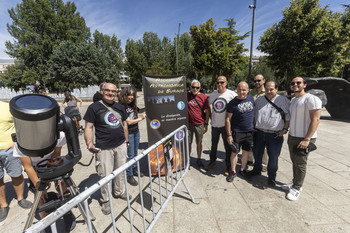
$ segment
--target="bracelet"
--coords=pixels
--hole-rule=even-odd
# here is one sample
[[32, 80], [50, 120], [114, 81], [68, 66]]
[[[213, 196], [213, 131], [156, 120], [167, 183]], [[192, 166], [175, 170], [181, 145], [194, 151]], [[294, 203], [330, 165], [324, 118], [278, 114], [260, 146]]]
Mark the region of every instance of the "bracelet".
[[228, 135], [226, 136], [228, 137], [233, 136], [230, 134]]
[[204, 125], [208, 125], [209, 124], [205, 122]]

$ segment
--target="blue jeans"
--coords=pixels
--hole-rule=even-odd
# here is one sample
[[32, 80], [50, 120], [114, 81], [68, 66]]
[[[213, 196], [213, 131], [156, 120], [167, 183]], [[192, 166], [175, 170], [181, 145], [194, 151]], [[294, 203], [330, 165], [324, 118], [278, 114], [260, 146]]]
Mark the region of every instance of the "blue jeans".
[[257, 172], [261, 172], [262, 168], [262, 160], [264, 152], [264, 148], [266, 147], [268, 156], [268, 163], [267, 167], [268, 177], [271, 179], [275, 180], [277, 171], [278, 169], [278, 158], [280, 154], [284, 138], [279, 136], [278, 137], [276, 133], [267, 133], [260, 130], [257, 130], [254, 135], [254, 145], [253, 152], [255, 161], [253, 170]]
[[[140, 140], [140, 133], [138, 132], [135, 134], [129, 134], [129, 145], [127, 149], [128, 161], [129, 161], [138, 155], [138, 151]], [[132, 176], [133, 174], [133, 168], [134, 170], [137, 166], [137, 163], [135, 163], [127, 169], [127, 174], [128, 176]]]

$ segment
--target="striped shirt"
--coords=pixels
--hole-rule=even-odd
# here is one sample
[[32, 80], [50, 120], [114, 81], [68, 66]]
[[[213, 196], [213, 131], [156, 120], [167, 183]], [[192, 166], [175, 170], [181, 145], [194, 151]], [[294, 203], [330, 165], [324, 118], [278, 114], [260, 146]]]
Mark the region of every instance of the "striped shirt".
[[[254, 119], [255, 117], [255, 128], [262, 130], [281, 131], [284, 127], [284, 122], [281, 115], [275, 107], [266, 100], [265, 96], [261, 96], [256, 99], [255, 104]], [[288, 121], [290, 120], [290, 114], [289, 109], [290, 103], [289, 99], [283, 96], [277, 94], [271, 101], [272, 102], [284, 111], [285, 115], [285, 120]]]

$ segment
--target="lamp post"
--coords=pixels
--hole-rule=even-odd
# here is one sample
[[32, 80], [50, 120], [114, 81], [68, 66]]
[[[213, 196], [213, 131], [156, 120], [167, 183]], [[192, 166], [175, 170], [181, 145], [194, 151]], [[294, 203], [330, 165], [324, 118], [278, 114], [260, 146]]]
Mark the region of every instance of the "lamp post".
[[249, 74], [248, 81], [251, 80], [252, 76], [251, 72], [252, 66], [253, 47], [254, 30], [255, 15], [256, 5], [256, 0], [254, 0], [254, 4], [253, 5], [249, 5], [249, 8], [252, 9], [253, 9], [252, 27], [251, 36], [251, 41], [250, 52], [249, 69]]
[[178, 76], [178, 43], [179, 39], [180, 27], [181, 23], [179, 23], [178, 31], [176, 43], [176, 60], [177, 74]]

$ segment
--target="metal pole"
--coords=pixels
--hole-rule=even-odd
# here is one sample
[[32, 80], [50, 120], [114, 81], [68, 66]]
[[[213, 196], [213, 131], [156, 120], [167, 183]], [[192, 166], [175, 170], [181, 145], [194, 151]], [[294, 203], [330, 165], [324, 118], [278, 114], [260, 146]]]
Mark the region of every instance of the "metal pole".
[[251, 38], [250, 55], [249, 68], [249, 72], [248, 83], [252, 78], [251, 70], [252, 68], [252, 62], [253, 50], [253, 46], [254, 30], [255, 15], [256, 5], [256, 0], [254, 0], [254, 5], [249, 5], [250, 10], [251, 9], [253, 8], [253, 12], [252, 25]]
[[177, 72], [177, 76], [178, 74], [178, 43], [179, 39], [180, 27], [181, 23], [179, 23], [178, 34], [177, 34], [176, 49], [176, 60]]

